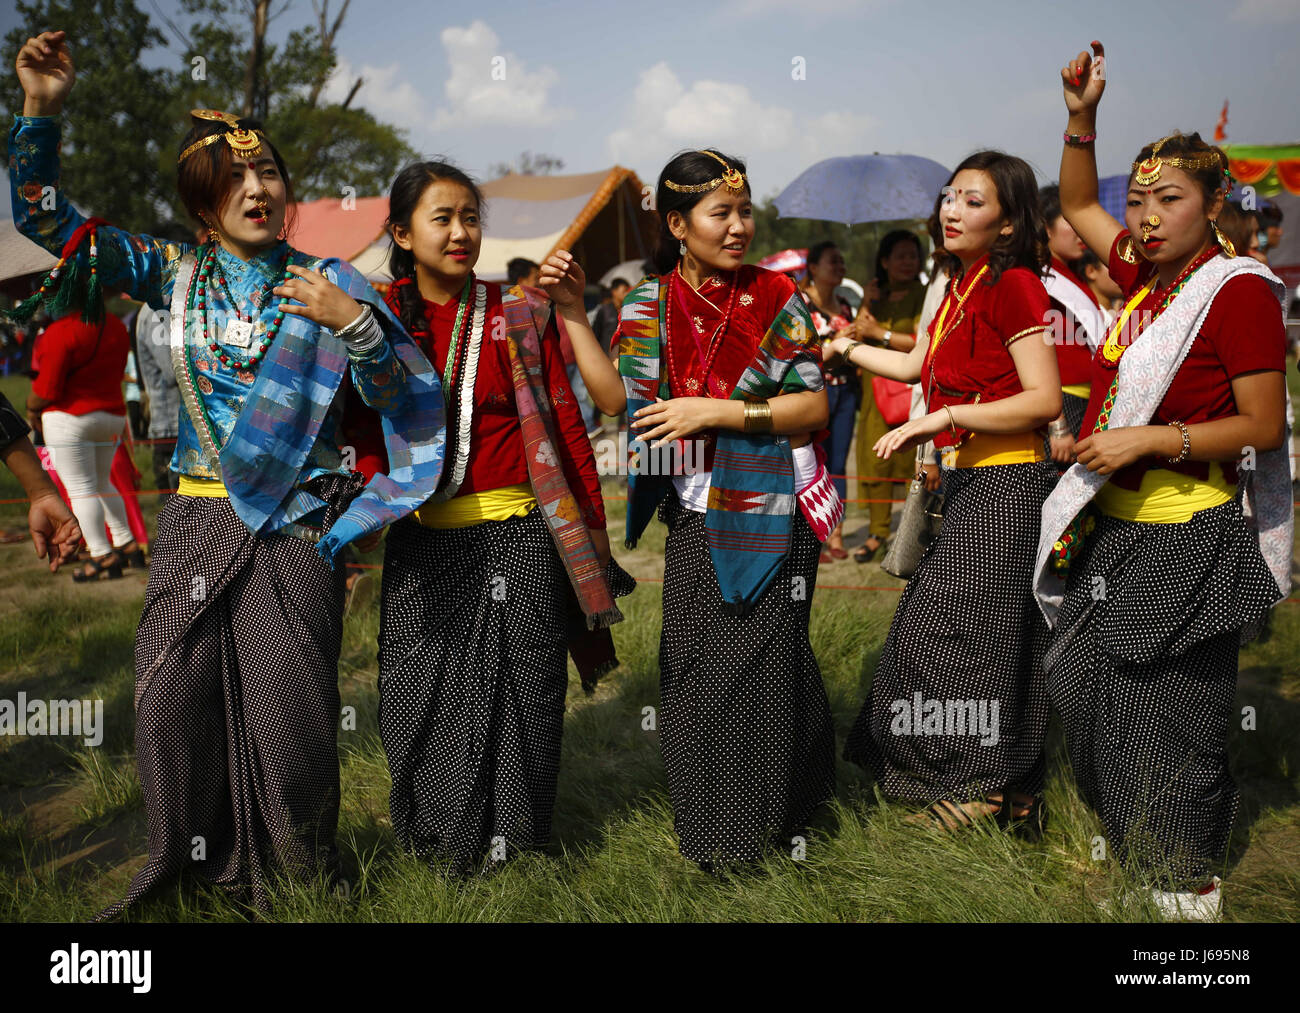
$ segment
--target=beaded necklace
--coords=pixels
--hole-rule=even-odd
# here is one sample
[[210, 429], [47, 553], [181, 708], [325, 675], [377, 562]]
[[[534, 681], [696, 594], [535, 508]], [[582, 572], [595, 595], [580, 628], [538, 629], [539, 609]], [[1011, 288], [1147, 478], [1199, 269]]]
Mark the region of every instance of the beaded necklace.
[[[255, 319], [244, 316], [231, 292], [224, 272], [217, 258], [217, 243], [210, 243], [205, 248], [198, 274], [198, 309], [204, 338], [211, 339], [207, 308], [208, 294], [219, 289], [225, 296], [238, 321], [245, 326], [239, 330], [251, 341]], [[287, 301], [282, 301], [265, 335], [246, 359], [240, 360], [223, 351], [217, 340], [208, 340], [208, 347], [221, 364], [237, 372], [249, 370], [265, 356], [283, 323]], [[295, 276], [287, 270], [290, 252], [286, 247], [280, 273], [284, 282], [292, 280]], [[282, 282], [272, 282], [272, 288]]]
[[[1116, 371], [1091, 433], [1104, 432], [1108, 427], [1110, 414], [1114, 406], [1119, 380], [1118, 364], [1127, 348], [1131, 347], [1138, 335], [1170, 305], [1189, 281], [1193, 273], [1220, 252], [1216, 245], [1212, 245], [1192, 261], [1173, 282], [1155, 310], [1149, 317], [1139, 317], [1137, 331], [1127, 343], [1121, 343], [1121, 336], [1132, 313], [1154, 288], [1159, 278], [1153, 277], [1130, 301], [1111, 329], [1101, 350], [1103, 358], [1116, 366]], [[1054, 545], [1050, 556], [1051, 564], [1057, 573], [1064, 576], [1085, 538], [1095, 527], [1095, 517], [1086, 509], [1071, 521]]]
[[[725, 332], [728, 327], [739, 290], [738, 278], [733, 281], [730, 294], [721, 320], [710, 339], [706, 351], [693, 327], [691, 332], [702, 366], [700, 379], [690, 376], [683, 379], [678, 376], [673, 364], [673, 357], [671, 353], [666, 356], [670, 383], [691, 396], [696, 396], [701, 388], [707, 385], [711, 393], [715, 391], [712, 374], [714, 363], [724, 343]], [[672, 348], [672, 337], [671, 312], [665, 307], [665, 331], [668, 347]], [[690, 319], [689, 310], [679, 289], [673, 288], [674, 293], [684, 314]], [[670, 287], [676, 283], [687, 284], [680, 275], [680, 264], [669, 280]]]
[[1116, 371], [1094, 425], [1092, 432], [1105, 431], [1108, 426], [1110, 413], [1113, 408], [1118, 386], [1118, 364], [1124, 353], [1134, 342], [1146, 327], [1163, 313], [1187, 284], [1194, 272], [1218, 254], [1219, 247], [1213, 245], [1187, 265], [1170, 286], [1154, 311], [1148, 316], [1139, 316], [1136, 330], [1125, 344], [1120, 342], [1132, 313], [1155, 287], [1159, 278], [1154, 276], [1135, 296], [1126, 306], [1124, 311], [1112, 327], [1101, 350], [1101, 354], [1105, 361], [1116, 366]]
[[[455, 452], [448, 469], [445, 483], [430, 499], [434, 502], [445, 502], [456, 495], [464, 481], [470, 452], [474, 391], [484, 329], [487, 291], [484, 284], [475, 285], [472, 272], [462, 291], [443, 373], [443, 393], [447, 406], [447, 430], [456, 434]], [[471, 324], [467, 312], [471, 288], [475, 293], [474, 310]]]

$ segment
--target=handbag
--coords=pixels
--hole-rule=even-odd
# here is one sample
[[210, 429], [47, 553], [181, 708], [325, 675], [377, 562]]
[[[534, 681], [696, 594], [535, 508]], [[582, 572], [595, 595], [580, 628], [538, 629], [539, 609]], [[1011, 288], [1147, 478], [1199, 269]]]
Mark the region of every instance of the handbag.
[[912, 385], [880, 376], [873, 376], [871, 381], [874, 399], [886, 424], [894, 428], [908, 420], [911, 406]]
[[905, 499], [896, 533], [890, 540], [886, 553], [880, 565], [885, 572], [903, 579], [911, 578], [928, 547], [938, 536], [942, 527], [943, 495], [939, 492], [933, 492], [925, 488], [924, 473], [919, 473], [911, 482]]

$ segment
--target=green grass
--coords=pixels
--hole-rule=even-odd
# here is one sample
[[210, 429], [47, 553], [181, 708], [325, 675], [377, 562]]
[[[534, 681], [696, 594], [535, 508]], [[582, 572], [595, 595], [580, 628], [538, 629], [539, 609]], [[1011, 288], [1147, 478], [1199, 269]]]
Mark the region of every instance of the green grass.
[[[808, 834], [803, 860], [775, 853], [752, 871], [717, 879], [701, 873], [678, 855], [656, 733], [642, 730], [643, 707], [658, 706], [659, 583], [662, 572], [663, 528], [654, 522], [636, 552], [615, 551], [641, 584], [623, 606], [628, 620], [613, 631], [623, 666], [587, 698], [571, 675], [552, 846], [478, 878], [458, 880], [398, 852], [388, 819], [388, 771], [377, 730], [376, 653], [378, 602], [347, 617], [340, 666], [341, 702], [356, 709], [356, 728], [339, 733], [342, 785], [339, 839], [348, 886], [333, 892], [318, 884], [276, 883], [275, 918], [286, 921], [1056, 921], [1154, 920], [1156, 914], [1142, 899], [1108, 913], [1097, 905], [1130, 885], [1116, 863], [1091, 858], [1100, 823], [1078, 797], [1064, 760], [1058, 727], [1051, 731], [1048, 794], [1053, 824], [1039, 845], [983, 828], [951, 837], [905, 823], [906, 808], [881, 802], [860, 770], [840, 761], [837, 798]], [[13, 921], [82, 920], [119, 897], [144, 858], [146, 828], [132, 761], [133, 634], [143, 594], [141, 575], [89, 588], [42, 571], [27, 545], [0, 545], [0, 697], [103, 698], [106, 734], [99, 749], [51, 737], [0, 737], [0, 918]], [[1278, 608], [1271, 639], [1242, 651], [1237, 706], [1256, 708], [1256, 730], [1233, 729], [1229, 752], [1243, 800], [1227, 863], [1226, 913], [1230, 920], [1300, 921], [1300, 608], [1293, 601]], [[841, 745], [867, 690], [897, 599], [895, 592], [818, 590], [811, 630]], [[132, 917], [154, 921], [241, 921], [247, 913], [215, 890], [187, 881], [162, 891]], [[901, 586], [873, 565], [836, 564], [823, 570], [819, 583]], [[0, 527], [20, 523], [23, 512], [0, 505]], [[19, 495], [11, 477], [0, 470], [0, 500]], [[846, 528], [852, 535], [863, 523], [855, 507]], [[15, 400], [13, 380], [0, 385]], [[621, 521], [610, 530], [617, 547]]]

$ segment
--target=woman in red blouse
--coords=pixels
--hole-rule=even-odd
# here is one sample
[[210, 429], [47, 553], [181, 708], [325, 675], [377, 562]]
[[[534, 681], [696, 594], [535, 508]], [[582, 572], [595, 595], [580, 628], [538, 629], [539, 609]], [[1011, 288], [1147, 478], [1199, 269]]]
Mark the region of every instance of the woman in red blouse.
[[[681, 854], [708, 870], [759, 859], [770, 846], [785, 850], [834, 791], [834, 729], [820, 671], [808, 637], [821, 542], [837, 524], [843, 510], [813, 437], [827, 424], [827, 401], [813, 324], [792, 280], [742, 261], [755, 235], [752, 200], [744, 162], [714, 149], [677, 154], [661, 171], [655, 193], [660, 229], [652, 274], [625, 297], [619, 327], [619, 372], [624, 382], [634, 456], [629, 471], [627, 542], [632, 546], [656, 512], [667, 527], [660, 648], [660, 739]], [[647, 467], [658, 445], [680, 449], [681, 469]]]
[[120, 319], [105, 311], [101, 324], [84, 323], [78, 314], [70, 313], [51, 323], [38, 339], [34, 366], [39, 356], [39, 370], [28, 399], [29, 421], [41, 430], [53, 464], [67, 489], [70, 503], [81, 527], [92, 559], [72, 575], [78, 581], [120, 577], [128, 557], [135, 566], [144, 566], [143, 552], [132, 533], [123, 496], [112, 484], [112, 465], [123, 435], [126, 409], [122, 391], [122, 380], [130, 347], [130, 337]]
[[[383, 575], [379, 667], [381, 733], [392, 773], [392, 826], [403, 847], [422, 856], [447, 858], [458, 873], [548, 843], [557, 778], [570, 649], [587, 685], [615, 663], [607, 626], [620, 618], [606, 580], [609, 546], [595, 459], [566, 372], [548, 302], [477, 279], [472, 273], [481, 245], [482, 196], [470, 177], [444, 162], [408, 165], [395, 180], [390, 196], [391, 272], [395, 279], [386, 299], [441, 374], [448, 407], [448, 449], [439, 492], [388, 534]], [[582, 270], [566, 255], [549, 284], [570, 332], [594, 344], [582, 307]], [[631, 578], [611, 568], [619, 585]]]
[[[1061, 71], [1069, 117], [1061, 165], [1061, 211], [1125, 293], [1125, 306], [1092, 361], [1091, 394], [1074, 465], [1044, 506], [1038, 597], [1055, 629], [1048, 660], [1048, 690], [1063, 719], [1073, 769], [1084, 797], [1099, 811], [1110, 847], [1134, 876], [1152, 887], [1155, 904], [1168, 918], [1217, 919], [1222, 900], [1215, 871], [1225, 849], [1239, 800], [1226, 760], [1240, 642], [1288, 589], [1293, 521], [1287, 464], [1283, 455], [1285, 343], [1280, 282], [1254, 260], [1235, 256], [1214, 222], [1230, 187], [1226, 155], [1195, 136], [1173, 135], [1143, 147], [1131, 169], [1125, 227], [1100, 207], [1095, 156], [1096, 108], [1105, 85], [1103, 48], [1096, 42]], [[1251, 525], [1243, 518], [1243, 499], [1251, 503]]]
[[828, 346], [870, 372], [923, 386], [929, 413], [887, 432], [873, 448], [884, 459], [932, 437], [943, 456], [943, 531], [928, 548], [900, 600], [867, 700], [846, 743], [846, 757], [872, 769], [886, 795], [928, 803], [927, 817], [949, 829], [989, 816], [1039, 835], [1045, 820], [1042, 796], [1048, 704], [1040, 669], [1041, 627], [1031, 591], [1041, 507], [1053, 472], [1044, 459], [1042, 428], [1062, 411], [1055, 353], [1044, 330], [1049, 300], [1041, 280], [1048, 259], [1032, 170], [1021, 159], [986, 150], [969, 156], [952, 175], [938, 216], [952, 281], [927, 335], [909, 352], [870, 347], [839, 337]]

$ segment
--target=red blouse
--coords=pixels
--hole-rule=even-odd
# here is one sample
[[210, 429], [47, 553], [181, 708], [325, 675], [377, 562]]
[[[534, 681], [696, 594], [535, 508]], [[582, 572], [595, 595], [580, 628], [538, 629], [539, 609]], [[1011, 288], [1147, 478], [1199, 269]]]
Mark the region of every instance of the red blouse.
[[[1230, 380], [1248, 372], [1285, 369], [1286, 342], [1284, 321], [1276, 299], [1264, 279], [1253, 275], [1236, 277], [1223, 284], [1150, 424], [1157, 425], [1178, 421], [1193, 425], [1238, 414]], [[1129, 264], [1118, 253], [1119, 242], [1130, 234], [1125, 229], [1117, 236], [1109, 257], [1109, 272], [1128, 300], [1151, 278], [1156, 266], [1137, 255], [1137, 263]], [[1152, 466], [1207, 480], [1209, 473], [1209, 462], [1187, 461], [1175, 464], [1153, 458], [1116, 471], [1109, 480], [1124, 489], [1138, 490], [1143, 474]], [[1118, 367], [1105, 361], [1100, 346], [1091, 364], [1092, 390], [1080, 433], [1091, 434]], [[1134, 315], [1154, 311], [1164, 294], [1157, 286], [1134, 311]], [[1237, 482], [1236, 458], [1221, 463], [1228, 483]]]
[[[493, 333], [505, 333], [500, 285], [488, 283], [483, 337], [474, 390], [474, 412], [470, 427], [471, 450], [465, 479], [456, 495], [461, 496], [529, 482], [521, 425], [518, 417], [510, 361], [505, 340], [492, 340]], [[553, 316], [539, 344], [552, 409], [562, 470], [589, 527], [604, 530], [606, 522], [595, 459], [577, 403], [570, 386], [560, 348]], [[445, 368], [459, 301], [454, 298], [441, 306], [426, 300], [422, 303], [432, 336], [432, 348], [427, 334], [415, 338], [441, 376]], [[449, 426], [447, 460], [452, 460], [454, 434]]]
[[106, 311], [102, 325], [84, 323], [78, 314], [72, 313], [52, 322], [39, 337], [33, 351], [33, 368], [38, 374], [33, 383], [33, 394], [52, 402], [45, 410], [82, 416], [98, 410], [125, 416], [126, 408], [121, 389], [130, 347], [130, 337], [122, 321]]
[[[1082, 331], [1065, 305], [1049, 297], [1051, 308], [1056, 310], [1066, 322], [1065, 341], [1058, 340], [1055, 344], [1060, 381], [1063, 386], [1085, 384], [1090, 381], [1092, 352]], [[1052, 265], [1061, 276], [1084, 293], [1089, 300], [1100, 309], [1100, 304], [1092, 290], [1080, 281], [1064, 262], [1053, 256]]]
[[[992, 286], [987, 283], [988, 274], [969, 287], [986, 258], [981, 258], [968, 270], [947, 299], [949, 310], [943, 321], [946, 336], [936, 349], [934, 342], [942, 309], [931, 322], [928, 334], [930, 344], [922, 369], [921, 380], [929, 411], [973, 402], [978, 394], [981, 404], [999, 400], [1023, 392], [1009, 346], [1018, 339], [1043, 331], [1050, 301], [1040, 278], [1025, 267], [1007, 268]], [[950, 428], [939, 432], [934, 441], [937, 448], [955, 446], [966, 433], [959, 428], [955, 437]], [[957, 299], [969, 292], [958, 312]]]
[[[676, 270], [659, 278], [660, 286], [667, 286], [667, 334], [662, 337], [671, 397], [729, 397], [748, 366], [754, 361], [758, 347], [773, 321], [796, 291], [796, 286], [787, 276], [752, 265], [743, 265], [733, 273], [712, 276], [696, 292]], [[705, 431], [704, 469], [711, 471], [716, 430]], [[809, 341], [805, 351], [820, 363], [820, 350], [816, 341]], [[613, 341], [616, 348], [622, 332], [621, 323]]]

